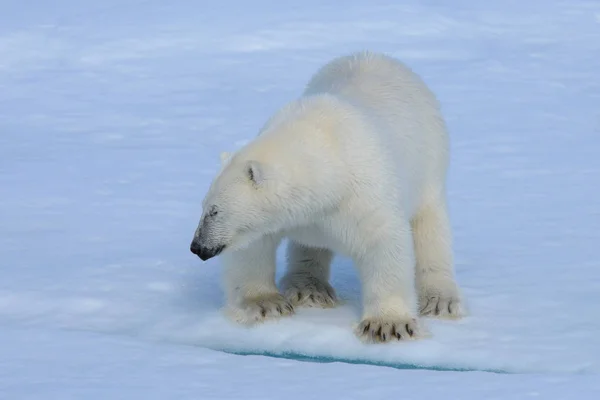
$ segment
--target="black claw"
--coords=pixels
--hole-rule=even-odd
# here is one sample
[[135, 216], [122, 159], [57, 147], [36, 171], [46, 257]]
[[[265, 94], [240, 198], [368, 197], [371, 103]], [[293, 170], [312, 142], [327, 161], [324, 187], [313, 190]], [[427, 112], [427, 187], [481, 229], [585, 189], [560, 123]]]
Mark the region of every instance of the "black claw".
[[406, 328], [407, 333], [412, 337], [414, 332], [409, 326], [409, 324], [406, 324], [405, 328]]
[[283, 311], [280, 305], [277, 305], [277, 310], [281, 315], [283, 312]]
[[382, 328], [380, 325], [375, 333], [376, 338], [377, 337], [381, 337], [382, 335]]
[[398, 332], [396, 332], [395, 337], [399, 340], [401, 340], [402, 339], [402, 335]]
[[384, 332], [381, 336], [382, 337], [382, 341], [383, 341], [385, 342], [387, 338], [387, 336]]
[[298, 296], [298, 301], [300, 301], [302, 297], [301, 294], [301, 292], [298, 292], [297, 298]]
[[315, 298], [313, 294], [310, 294], [309, 297], [310, 300], [314, 302], [315, 300]]
[[370, 327], [370, 323], [368, 323], [364, 326], [363, 333], [364, 334], [365, 334], [369, 331]]
[[392, 325], [391, 330], [391, 334], [392, 336], [396, 336], [396, 329], [395, 325]]
[[286, 304], [286, 309], [290, 312], [294, 311], [293, 310], [293, 307], [289, 304]]
[[436, 303], [435, 311], [435, 315], [439, 315], [440, 311], [439, 306], [439, 300], [437, 304]]
[[261, 316], [264, 317], [266, 316], [266, 309], [263, 307], [261, 307]]

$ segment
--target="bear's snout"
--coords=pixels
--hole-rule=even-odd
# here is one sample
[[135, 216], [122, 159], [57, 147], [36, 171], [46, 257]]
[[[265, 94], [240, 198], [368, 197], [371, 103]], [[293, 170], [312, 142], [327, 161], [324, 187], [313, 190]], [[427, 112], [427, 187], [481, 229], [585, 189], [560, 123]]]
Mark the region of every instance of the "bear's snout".
[[215, 247], [206, 247], [194, 240], [190, 246], [190, 251], [194, 254], [198, 256], [203, 262], [218, 255], [223, 251], [225, 247], [224, 245]]

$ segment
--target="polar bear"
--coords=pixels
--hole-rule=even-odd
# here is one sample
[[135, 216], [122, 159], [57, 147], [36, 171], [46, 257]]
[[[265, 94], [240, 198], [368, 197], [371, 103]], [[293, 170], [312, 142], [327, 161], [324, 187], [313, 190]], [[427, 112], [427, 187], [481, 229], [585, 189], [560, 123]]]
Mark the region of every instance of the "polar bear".
[[[221, 170], [211, 184], [202, 204], [203, 210], [190, 250], [204, 260], [220, 255], [223, 263], [227, 314], [237, 322], [248, 324], [293, 314], [296, 306], [335, 307], [337, 299], [329, 280], [331, 259], [337, 253], [351, 258], [358, 272], [362, 290], [362, 319], [355, 327], [355, 334], [365, 342], [386, 342], [421, 338], [427, 335], [418, 315], [459, 319], [465, 312], [454, 273], [451, 231], [446, 203], [445, 184], [449, 158], [449, 147], [447, 131], [436, 98], [419, 77], [398, 60], [380, 53], [360, 52], [335, 59], [316, 72], [299, 98], [280, 109], [265, 124], [256, 138], [233, 154], [223, 153]], [[283, 239], [288, 239], [286, 272], [278, 287], [275, 281], [276, 250]]]

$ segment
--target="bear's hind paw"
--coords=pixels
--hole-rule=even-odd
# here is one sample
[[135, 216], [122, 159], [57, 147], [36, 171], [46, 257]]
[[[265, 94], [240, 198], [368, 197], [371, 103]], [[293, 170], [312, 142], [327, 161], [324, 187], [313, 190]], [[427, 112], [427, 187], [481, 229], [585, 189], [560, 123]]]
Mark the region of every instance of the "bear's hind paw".
[[329, 283], [321, 281], [313, 277], [301, 277], [294, 279], [289, 279], [290, 283], [285, 285], [285, 296], [289, 302], [298, 307], [332, 308], [336, 306], [337, 300], [335, 291]]
[[439, 296], [435, 295], [433, 296], [422, 296], [419, 300], [420, 315], [430, 317], [445, 319], [460, 319], [466, 314], [461, 299], [456, 296]]

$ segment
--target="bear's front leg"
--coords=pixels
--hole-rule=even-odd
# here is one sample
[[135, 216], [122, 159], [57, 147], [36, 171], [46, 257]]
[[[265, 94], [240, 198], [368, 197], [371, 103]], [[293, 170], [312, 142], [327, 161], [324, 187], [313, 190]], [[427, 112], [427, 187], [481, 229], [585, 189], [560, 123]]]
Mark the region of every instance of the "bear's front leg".
[[333, 253], [329, 249], [307, 247], [290, 240], [288, 245], [287, 254], [288, 262], [287, 271], [280, 283], [286, 297], [294, 306], [298, 307], [302, 306], [328, 308], [335, 307], [336, 303], [336, 295], [333, 287], [329, 284], [330, 266], [333, 257]]
[[409, 229], [399, 229], [388, 235], [381, 235], [377, 243], [371, 243], [365, 249], [362, 256], [356, 258], [355, 262], [359, 272], [362, 284], [363, 300], [363, 314], [362, 319], [355, 331], [356, 335], [365, 342], [383, 343], [393, 341], [417, 339], [423, 335], [416, 314], [417, 303], [414, 282], [414, 253]]
[[270, 236], [266, 236], [253, 243], [246, 248], [238, 251], [227, 252], [222, 255], [224, 270], [224, 285], [227, 299], [226, 314], [238, 323], [247, 324], [253, 324], [269, 319], [277, 318], [293, 314], [294, 309], [291, 303], [280, 294], [275, 284], [276, 256], [276, 250], [280, 239]]

